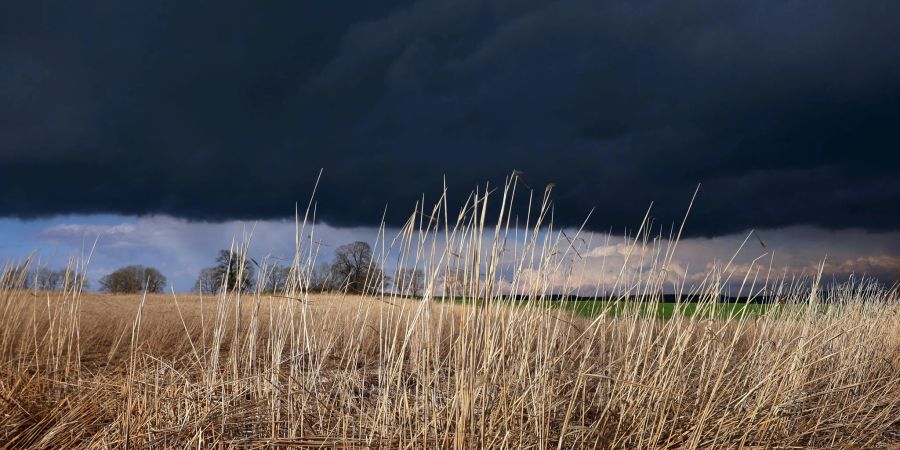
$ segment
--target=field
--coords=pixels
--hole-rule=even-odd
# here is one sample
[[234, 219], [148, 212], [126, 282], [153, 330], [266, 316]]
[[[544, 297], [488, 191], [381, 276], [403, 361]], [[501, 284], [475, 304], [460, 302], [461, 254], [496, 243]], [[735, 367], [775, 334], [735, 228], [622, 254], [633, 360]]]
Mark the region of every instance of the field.
[[[822, 287], [817, 278], [790, 283], [762, 274], [752, 265], [740, 274], [729, 263], [692, 290], [700, 302], [684, 306], [683, 314], [660, 302], [678, 237], [663, 245], [638, 233], [625, 253], [645, 259], [636, 272], [622, 269], [610, 289], [618, 302], [512, 302], [510, 298], [538, 298], [559, 288], [552, 281], [562, 268], [578, 265], [577, 236], [560, 239], [543, 220], [546, 198], [515, 241], [510, 237], [510, 215], [501, 207], [497, 227], [485, 226], [484, 207], [466, 207], [454, 224], [440, 204], [428, 215], [419, 209], [390, 247], [401, 264], [424, 269], [425, 294], [416, 299], [380, 287], [362, 295], [312, 294], [306, 287], [319, 250], [299, 220], [297, 248], [289, 285], [274, 295], [223, 289], [215, 295], [109, 295], [83, 292], [76, 281], [57, 293], [24, 290], [7, 269], [0, 292], [0, 449], [197, 448], [403, 448], [510, 449], [581, 448], [896, 448], [900, 443], [900, 299], [897, 291], [864, 281]], [[765, 291], [773, 306], [714, 304], [729, 279], [744, 280], [739, 287], [751, 297]], [[460, 303], [438, 301], [438, 287]], [[72, 272], [82, 271], [88, 262], [73, 259]]]
[[628, 301], [590, 300], [579, 300], [575, 301], [566, 301], [550, 302], [547, 306], [568, 310], [585, 317], [595, 317], [602, 314], [621, 316], [627, 313], [648, 316], [654, 316], [660, 319], [670, 319], [674, 316], [694, 316], [710, 318], [726, 319], [730, 318], [745, 319], [761, 316], [774, 307], [770, 304], [752, 303], [707, 303], [686, 302], [682, 303], [668, 302], [641, 302], [637, 304]]
[[6, 448], [179, 448], [225, 444], [238, 448], [277, 446], [300, 448], [446, 448], [647, 448], [789, 446], [872, 448], [900, 443], [900, 312], [886, 298], [870, 292], [867, 303], [851, 296], [866, 292], [849, 292], [841, 305], [791, 305], [779, 316], [727, 321], [675, 316], [665, 322], [625, 312], [592, 320], [551, 308], [447, 305], [416, 300], [365, 298], [335, 295], [312, 296], [303, 302], [284, 298], [242, 297], [64, 295], [9, 291], [2, 294], [0, 439]]

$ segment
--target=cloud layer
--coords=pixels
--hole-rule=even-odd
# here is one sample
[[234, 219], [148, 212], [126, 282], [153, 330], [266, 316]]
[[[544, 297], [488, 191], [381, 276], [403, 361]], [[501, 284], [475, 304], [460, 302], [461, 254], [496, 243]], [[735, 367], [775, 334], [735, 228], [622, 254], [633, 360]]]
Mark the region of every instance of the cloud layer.
[[[164, 216], [142, 217], [111, 216], [107, 217], [68, 217], [26, 222], [0, 220], [0, 234], [10, 241], [30, 243], [28, 247], [14, 251], [0, 243], [0, 253], [5, 263], [7, 258], [20, 259], [37, 249], [42, 264], [59, 267], [70, 257], [88, 253], [99, 235], [88, 271], [89, 278], [94, 281], [119, 267], [131, 264], [142, 264], [159, 268], [178, 291], [190, 290], [200, 269], [212, 264], [218, 250], [250, 237], [250, 255], [260, 261], [267, 256], [286, 265], [292, 260], [294, 248], [295, 226], [291, 221], [276, 220], [251, 222], [229, 221], [214, 223], [196, 222]], [[765, 254], [752, 268], [766, 274], [771, 263], [772, 277], [815, 274], [824, 258], [826, 276], [842, 280], [850, 274], [874, 276], [888, 283], [900, 279], [900, 232], [871, 233], [858, 229], [830, 231], [805, 227], [758, 231], [767, 246], [764, 250], [753, 237], [734, 259], [738, 279], [749, 269], [752, 261]], [[547, 284], [555, 290], [571, 289], [587, 295], [613, 288], [619, 275], [629, 281], [650, 269], [657, 255], [651, 246], [633, 249], [621, 235], [583, 234], [575, 240], [580, 252], [569, 251], [558, 270], [550, 272], [521, 271], [521, 277], [551, 276]], [[731, 234], [713, 238], [688, 238], [680, 242], [669, 273], [669, 289], [673, 282], [699, 283], [715, 268], [719, 268], [732, 259], [747, 235]], [[378, 229], [370, 227], [346, 228], [320, 224], [315, 227], [314, 240], [319, 247], [319, 261], [331, 261], [335, 247], [360, 239], [377, 245], [376, 256], [381, 257], [390, 274], [396, 267], [399, 244], [391, 246], [398, 229], [386, 229], [384, 241], [377, 239]], [[513, 230], [506, 245], [502, 271], [506, 277], [519, 260], [514, 255], [523, 248], [524, 233]], [[559, 239], [560, 250], [565, 250], [566, 242], [554, 234], [550, 239]], [[381, 255], [381, 241], [389, 248], [387, 257]], [[436, 249], [441, 252], [444, 244], [439, 239]], [[664, 251], [668, 243], [664, 240], [658, 244]], [[569, 230], [568, 236], [576, 236], [575, 230]]]
[[338, 226], [376, 225], [389, 201], [387, 222], [398, 225], [423, 193], [432, 201], [447, 175], [453, 201], [462, 201], [472, 186], [521, 169], [532, 188], [556, 183], [556, 220], [578, 224], [591, 207], [599, 208], [589, 227], [600, 230], [634, 225], [652, 200], [660, 223], [679, 220], [697, 183], [705, 183], [686, 233], [707, 236], [803, 224], [830, 229], [900, 230], [900, 137], [895, 129], [900, 106], [900, 2], [795, 2], [716, 0], [626, 2], [581, 0], [543, 1], [424, 0], [417, 2], [273, 2], [247, 4], [170, 2], [47, 4], [27, 2], [5, 8], [0, 24], [0, 216], [32, 217], [66, 213], [166, 214], [189, 219], [216, 220], [285, 217], [307, 199], [319, 168], [326, 168], [319, 196], [319, 218]]

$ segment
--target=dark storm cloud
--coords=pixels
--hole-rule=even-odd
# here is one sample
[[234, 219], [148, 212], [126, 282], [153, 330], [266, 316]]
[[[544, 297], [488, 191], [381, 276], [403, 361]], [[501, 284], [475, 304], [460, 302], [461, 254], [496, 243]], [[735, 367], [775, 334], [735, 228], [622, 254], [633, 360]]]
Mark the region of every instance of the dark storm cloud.
[[320, 167], [326, 168], [319, 196], [319, 217], [335, 225], [377, 223], [388, 200], [395, 224], [424, 192], [433, 200], [445, 174], [457, 200], [475, 185], [521, 169], [532, 188], [555, 182], [556, 220], [576, 224], [594, 206], [593, 228], [634, 226], [651, 200], [660, 223], [679, 219], [698, 181], [704, 185], [688, 230], [692, 234], [721, 234], [748, 228], [806, 224], [832, 228], [900, 229], [900, 43], [900, 2], [579, 1], [430, 1], [412, 3], [260, 2], [249, 4], [162, 2], [24, 3], [5, 7], [0, 22], [0, 215], [27, 217], [70, 212], [165, 213], [193, 219], [259, 218], [291, 215], [295, 201], [304, 202]]

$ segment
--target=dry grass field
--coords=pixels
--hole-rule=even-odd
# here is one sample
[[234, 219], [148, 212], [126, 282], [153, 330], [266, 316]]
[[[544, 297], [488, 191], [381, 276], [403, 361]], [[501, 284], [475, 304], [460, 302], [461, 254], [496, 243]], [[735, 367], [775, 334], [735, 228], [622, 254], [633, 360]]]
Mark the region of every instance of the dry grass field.
[[[538, 299], [549, 290], [547, 280], [573, 252], [547, 228], [542, 213], [526, 226], [521, 246], [509, 251], [502, 244], [511, 227], [502, 207], [496, 229], [487, 228], [477, 194], [473, 208], [464, 209], [454, 225], [440, 204], [429, 216], [445, 219], [437, 224], [419, 209], [396, 240], [401, 260], [425, 269], [427, 286], [423, 299], [411, 299], [392, 292], [356, 296], [310, 294], [304, 286], [318, 250], [305, 244], [313, 240], [299, 237], [291, 284], [277, 295], [231, 292], [208, 296], [170, 294], [118, 296], [82, 292], [70, 282], [62, 292], [35, 292], [8, 286], [0, 292], [0, 447], [12, 449], [199, 448], [435, 448], [477, 449], [580, 448], [896, 448], [900, 443], [900, 305], [897, 292], [864, 281], [818, 290], [818, 279], [807, 285], [766, 281], [768, 298], [775, 305], [757, 314], [674, 314], [664, 321], [654, 314], [674, 246], [654, 249], [647, 239], [635, 239], [632, 246], [653, 258], [651, 268], [631, 277], [624, 269], [614, 291], [620, 301], [637, 306], [596, 311], [590, 318], [538, 302], [511, 306], [513, 294]], [[434, 286], [449, 270], [462, 276], [456, 297], [476, 300], [456, 304], [433, 299]], [[727, 267], [699, 288], [701, 303], [691, 310], [734, 308], [715, 304]], [[506, 261], [513, 270], [504, 272], [499, 261]]]
[[748, 320], [704, 320], [679, 316], [667, 321], [642, 316], [586, 319], [543, 308], [444, 305], [427, 301], [313, 295], [304, 302], [282, 298], [242, 297], [68, 295], [9, 291], [1, 293], [2, 327], [0, 334], [0, 441], [4, 448], [191, 448], [223, 445], [238, 448], [286, 447], [299, 448], [715, 448], [762, 447], [883, 448], [900, 442], [900, 317], [883, 292], [846, 291], [839, 304], [786, 304], [780, 315]]

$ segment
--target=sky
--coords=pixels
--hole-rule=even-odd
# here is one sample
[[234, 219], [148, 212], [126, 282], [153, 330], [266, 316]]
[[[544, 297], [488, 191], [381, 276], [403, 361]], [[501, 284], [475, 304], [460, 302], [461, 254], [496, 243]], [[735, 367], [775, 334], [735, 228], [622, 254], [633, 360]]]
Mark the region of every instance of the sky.
[[88, 2], [33, 2], [6, 5], [0, 19], [0, 258], [9, 260], [37, 251], [50, 264], [60, 264], [102, 234], [89, 274], [94, 278], [123, 264], [158, 265], [179, 290], [189, 289], [196, 272], [249, 227], [255, 229], [253, 253], [278, 255], [291, 252], [294, 206], [306, 204], [320, 170], [324, 171], [316, 194], [319, 228], [333, 248], [344, 241], [372, 239], [383, 218], [391, 231], [402, 225], [418, 200], [435, 201], [446, 181], [455, 206], [476, 186], [497, 185], [515, 169], [538, 192], [553, 183], [554, 219], [560, 226], [578, 226], [590, 210], [589, 231], [618, 234], [639, 224], [650, 202], [656, 223], [679, 223], [697, 185], [701, 185], [678, 257], [698, 269], [730, 255], [751, 228], [770, 241], [783, 265], [802, 272], [827, 256], [831, 273], [870, 273], [888, 280], [900, 279], [900, 138], [896, 125], [900, 112], [900, 17], [899, 2], [682, 0], [678, 1], [448, 0], [364, 2]]

